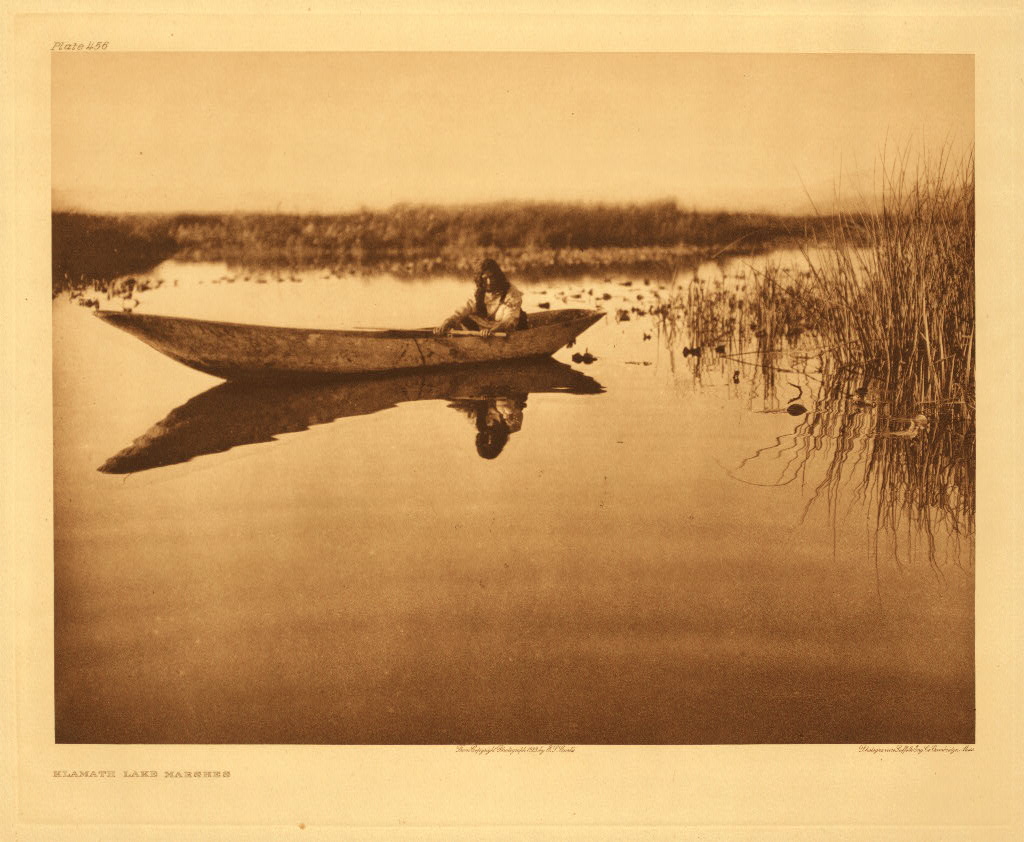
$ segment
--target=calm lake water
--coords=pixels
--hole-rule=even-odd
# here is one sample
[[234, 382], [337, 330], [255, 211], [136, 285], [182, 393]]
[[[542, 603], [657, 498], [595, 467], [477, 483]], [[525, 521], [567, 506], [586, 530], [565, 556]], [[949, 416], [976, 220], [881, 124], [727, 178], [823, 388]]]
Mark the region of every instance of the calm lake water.
[[[63, 297], [54, 300], [55, 673], [57, 741], [76, 743], [271, 743], [372, 744], [533, 743], [618, 744], [974, 742], [974, 540], [929, 515], [880, 528], [878, 501], [860, 491], [869, 460], [855, 456], [872, 443], [866, 425], [838, 481], [830, 467], [837, 441], [805, 436], [808, 421], [830, 409], [816, 402], [814, 365], [796, 353], [780, 357], [773, 386], [747, 348], [693, 356], [645, 310], [668, 291], [666, 279], [614, 276], [523, 283], [527, 308], [601, 306], [610, 314], [550, 363], [474, 374], [416, 374], [305, 387], [234, 387], [175, 363]], [[418, 327], [439, 322], [472, 292], [467, 279], [405, 280], [311, 272], [241, 276], [223, 265], [168, 263], [154, 269], [138, 312], [310, 327]], [[500, 413], [512, 430], [503, 446], [481, 458], [477, 429], [486, 413]], [[915, 448], [915, 440], [894, 437], [886, 446]], [[590, 365], [571, 361], [585, 350], [597, 358]], [[795, 397], [807, 413], [789, 415]]]

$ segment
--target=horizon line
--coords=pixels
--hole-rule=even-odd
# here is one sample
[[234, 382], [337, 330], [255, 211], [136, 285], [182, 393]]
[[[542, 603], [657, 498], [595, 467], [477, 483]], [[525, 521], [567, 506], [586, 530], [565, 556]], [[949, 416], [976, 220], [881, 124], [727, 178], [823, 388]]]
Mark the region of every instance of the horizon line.
[[[74, 214], [103, 217], [138, 216], [163, 217], [190, 216], [203, 217], [226, 216], [294, 216], [333, 217], [366, 214], [386, 214], [405, 209], [471, 210], [507, 207], [514, 209], [557, 207], [591, 210], [604, 208], [618, 210], [670, 205], [679, 212], [702, 214], [745, 214], [790, 217], [820, 215], [809, 198], [802, 209], [761, 206], [687, 204], [671, 198], [641, 200], [509, 199], [501, 199], [444, 203], [431, 201], [402, 201], [384, 205], [363, 205], [335, 210], [249, 208], [195, 210], [191, 209], [159, 210], [102, 210], [89, 208], [73, 202], [51, 202], [51, 214]], [[844, 200], [838, 207], [845, 209], [850, 203]]]

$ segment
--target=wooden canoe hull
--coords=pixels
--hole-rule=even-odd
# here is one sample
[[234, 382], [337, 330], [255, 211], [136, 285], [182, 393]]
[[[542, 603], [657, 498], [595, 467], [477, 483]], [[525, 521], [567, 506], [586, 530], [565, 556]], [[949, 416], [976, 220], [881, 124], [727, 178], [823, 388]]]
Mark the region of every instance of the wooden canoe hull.
[[530, 327], [501, 336], [482, 336], [473, 334], [437, 336], [430, 330], [317, 330], [242, 324], [113, 311], [97, 311], [95, 316], [135, 336], [180, 363], [224, 379], [268, 379], [295, 376], [337, 376], [510, 360], [550, 355], [573, 339], [605, 315], [600, 311], [569, 309], [529, 314]]

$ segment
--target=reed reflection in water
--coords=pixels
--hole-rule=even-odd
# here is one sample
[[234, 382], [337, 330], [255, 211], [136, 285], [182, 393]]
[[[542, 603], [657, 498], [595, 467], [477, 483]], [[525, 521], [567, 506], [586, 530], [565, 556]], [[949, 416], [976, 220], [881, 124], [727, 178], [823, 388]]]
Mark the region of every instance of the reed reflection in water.
[[658, 314], [664, 340], [687, 357], [695, 382], [725, 381], [731, 368], [733, 382], [749, 381], [751, 406], [760, 401], [760, 412], [784, 412], [802, 419], [791, 433], [741, 459], [731, 474], [744, 482], [744, 472], [770, 463], [772, 468], [758, 471], [761, 486], [808, 482], [812, 462], [824, 460], [824, 477], [812, 483], [807, 508], [823, 500], [833, 518], [840, 518], [853, 501], [869, 506], [874, 515], [873, 553], [877, 560], [880, 540], [892, 539], [897, 560], [902, 556], [897, 541], [905, 536], [904, 556], [913, 555], [915, 542], [935, 567], [937, 531], [952, 542], [958, 564], [973, 558], [975, 510], [975, 409], [972, 400], [936, 393], [922, 368], [909, 364], [872, 365], [838, 358], [821, 338], [807, 328], [805, 272], [769, 268], [751, 272], [750, 290], [745, 283], [729, 287], [721, 280], [709, 283], [695, 272], [671, 305]]

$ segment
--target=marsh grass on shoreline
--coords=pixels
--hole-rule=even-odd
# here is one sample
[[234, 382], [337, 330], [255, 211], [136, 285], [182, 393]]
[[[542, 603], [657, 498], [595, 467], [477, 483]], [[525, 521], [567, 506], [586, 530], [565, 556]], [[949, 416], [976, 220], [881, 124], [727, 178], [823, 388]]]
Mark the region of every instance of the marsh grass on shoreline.
[[972, 155], [955, 164], [942, 157], [911, 172], [902, 158], [885, 170], [877, 209], [870, 212], [821, 218], [826, 235], [802, 249], [806, 267], [784, 267], [770, 261], [729, 284], [723, 279], [710, 282], [696, 271], [652, 312], [674, 328], [684, 322], [695, 344], [706, 345], [731, 341], [743, 344], [747, 332], [767, 340], [766, 346], [777, 347], [806, 333], [812, 333], [839, 366], [857, 370], [910, 397], [918, 408], [956, 404], [973, 410], [975, 399], [975, 272], [974, 161]]
[[763, 214], [687, 211], [671, 201], [624, 205], [587, 205], [556, 203], [499, 203], [464, 206], [396, 206], [388, 210], [332, 215], [249, 214], [103, 216], [59, 211], [52, 215], [54, 291], [101, 285], [124, 275], [144, 272], [170, 256], [183, 261], [226, 262], [231, 268], [295, 272], [311, 268], [332, 270], [337, 275], [370, 271], [410, 277], [472, 272], [484, 256], [498, 256], [506, 270], [526, 279], [600, 272], [642, 272], [669, 275], [678, 262], [715, 250], [755, 253], [825, 235], [827, 221], [815, 216], [798, 217]]

